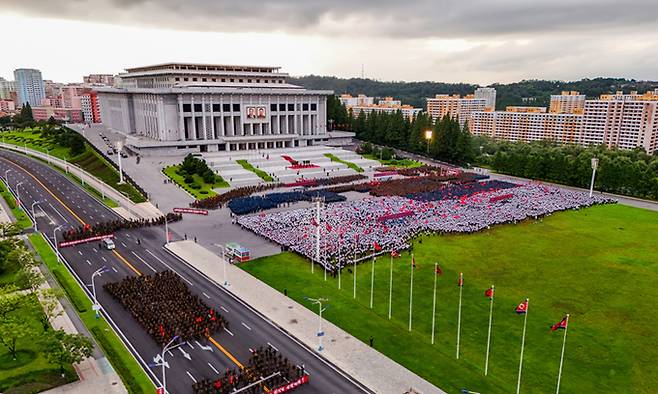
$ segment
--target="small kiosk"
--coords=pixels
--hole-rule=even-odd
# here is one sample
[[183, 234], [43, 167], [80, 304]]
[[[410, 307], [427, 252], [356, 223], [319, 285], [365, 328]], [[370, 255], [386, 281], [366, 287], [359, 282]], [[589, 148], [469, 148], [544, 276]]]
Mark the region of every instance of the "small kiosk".
[[244, 262], [249, 261], [250, 257], [250, 250], [234, 242], [230, 242], [225, 245], [225, 251], [226, 255], [225, 257], [232, 261], [240, 262]]

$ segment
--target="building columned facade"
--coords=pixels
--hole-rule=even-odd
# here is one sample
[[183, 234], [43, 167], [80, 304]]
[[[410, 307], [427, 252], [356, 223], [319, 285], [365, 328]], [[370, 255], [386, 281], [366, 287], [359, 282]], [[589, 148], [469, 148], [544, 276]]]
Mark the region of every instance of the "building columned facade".
[[18, 101], [16, 106], [22, 106], [26, 103], [29, 103], [33, 107], [41, 105], [42, 100], [45, 98], [45, 90], [44, 83], [41, 72], [35, 69], [16, 69], [14, 72], [15, 81]]
[[137, 148], [184, 149], [198, 151], [226, 151], [280, 148], [321, 144], [327, 140], [326, 117], [326, 100], [331, 91], [313, 91], [285, 82], [288, 74], [280, 72], [278, 67], [210, 65], [169, 63], [158, 65], [128, 69], [117, 77], [117, 87], [98, 87], [98, 95], [102, 122], [107, 127], [118, 132], [142, 138], [132, 144]]

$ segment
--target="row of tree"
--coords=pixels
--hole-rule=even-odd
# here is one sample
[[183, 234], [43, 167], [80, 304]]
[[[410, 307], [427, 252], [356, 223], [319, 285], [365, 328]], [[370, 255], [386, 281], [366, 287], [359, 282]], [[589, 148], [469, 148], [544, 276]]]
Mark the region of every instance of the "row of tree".
[[[7, 349], [12, 358], [16, 360], [20, 350], [19, 346], [25, 342], [20, 339], [27, 339], [31, 342], [38, 341], [48, 360], [59, 367], [61, 373], [64, 377], [65, 367], [91, 356], [93, 350], [93, 346], [90, 340], [82, 334], [69, 334], [61, 330], [54, 330], [51, 326], [51, 322], [64, 312], [59, 305], [58, 298], [63, 296], [60, 290], [39, 288], [45, 280], [38, 268], [39, 264], [19, 239], [8, 238], [0, 241], [0, 275], [15, 271], [17, 280], [13, 284], [0, 287], [0, 344]], [[39, 322], [41, 328], [35, 327], [35, 320]], [[27, 290], [22, 292], [19, 288]]]
[[[424, 153], [435, 159], [461, 164], [472, 163], [475, 157], [475, 153], [472, 137], [467, 126], [461, 128], [459, 118], [452, 118], [447, 115], [433, 123], [432, 119], [428, 114], [421, 112], [411, 120], [399, 111], [390, 113], [380, 112], [371, 112], [368, 116], [362, 111], [356, 116], [335, 98], [329, 98], [327, 107], [328, 115], [333, 127], [355, 132], [358, 139], [411, 152]], [[428, 140], [426, 131], [431, 131], [431, 135]]]
[[500, 141], [495, 141], [485, 137], [475, 137], [474, 143], [481, 152], [476, 159], [477, 164], [488, 167], [497, 172], [532, 179], [542, 180], [589, 189], [592, 174], [591, 159], [595, 157], [599, 159], [595, 185], [596, 190], [637, 197], [658, 200], [658, 156], [647, 155], [642, 149], [630, 150], [609, 149], [604, 146], [585, 147], [574, 145], [560, 145], [546, 141], [529, 143]]

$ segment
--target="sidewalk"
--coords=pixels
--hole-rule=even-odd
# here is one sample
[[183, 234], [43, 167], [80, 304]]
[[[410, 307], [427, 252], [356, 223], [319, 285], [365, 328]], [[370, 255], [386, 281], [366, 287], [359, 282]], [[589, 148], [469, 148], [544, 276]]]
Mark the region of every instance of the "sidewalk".
[[[421, 394], [428, 394], [432, 393], [443, 394], [444, 392], [328, 321], [326, 321], [324, 329], [327, 347], [322, 351], [322, 356], [376, 393], [404, 393], [412, 389]], [[230, 264], [227, 267], [227, 274], [231, 284], [228, 290], [282, 328], [311, 348], [316, 347], [317, 316], [311, 311], [240, 269]], [[166, 248], [215, 282], [224, 283], [222, 259], [192, 241], [171, 242]]]

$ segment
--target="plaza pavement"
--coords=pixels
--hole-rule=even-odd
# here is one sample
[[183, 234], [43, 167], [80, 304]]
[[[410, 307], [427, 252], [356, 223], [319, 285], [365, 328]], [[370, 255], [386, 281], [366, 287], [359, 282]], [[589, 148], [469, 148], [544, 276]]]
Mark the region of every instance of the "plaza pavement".
[[[172, 242], [164, 247], [217, 284], [223, 284], [225, 279], [229, 281], [228, 291], [263, 315], [274, 324], [304, 343], [307, 347], [316, 349], [318, 341], [316, 335], [318, 322], [316, 314], [242, 270], [230, 264], [226, 264], [227, 276], [223, 277], [223, 260], [197, 243], [189, 241]], [[323, 321], [325, 349], [320, 354], [326, 359], [377, 393], [401, 394], [409, 391], [424, 394], [436, 393], [440, 394], [445, 393], [433, 385], [328, 321]]]

